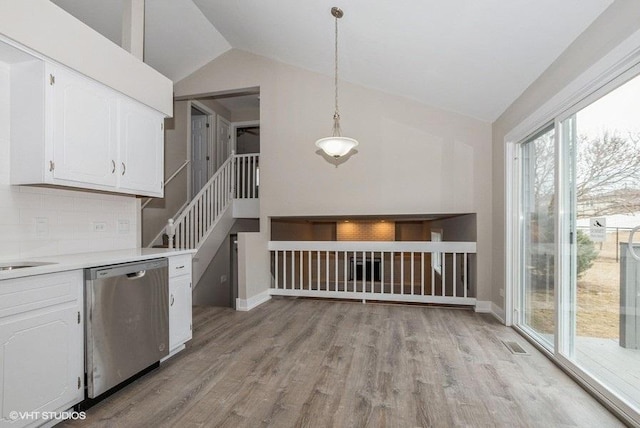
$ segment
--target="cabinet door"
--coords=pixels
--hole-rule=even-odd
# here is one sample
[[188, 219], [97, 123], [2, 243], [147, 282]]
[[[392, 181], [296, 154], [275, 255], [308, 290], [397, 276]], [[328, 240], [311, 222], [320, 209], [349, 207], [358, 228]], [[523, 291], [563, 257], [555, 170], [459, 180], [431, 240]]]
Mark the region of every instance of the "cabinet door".
[[170, 280], [169, 314], [170, 348], [172, 350], [181, 345], [192, 338], [192, 299], [191, 278], [190, 274], [172, 278]]
[[[22, 308], [31, 308], [27, 311], [16, 313], [18, 308], [6, 306], [3, 311], [12, 315], [0, 318], [0, 426], [12, 422], [11, 427], [25, 426], [34, 423], [33, 419], [20, 419], [12, 421], [11, 412], [40, 412], [65, 410], [83, 399], [84, 354], [82, 316], [82, 271], [72, 273], [45, 275], [16, 280], [0, 281], [4, 290], [1, 294], [4, 299], [22, 302]], [[48, 306], [43, 306], [52, 302], [61, 302]]]
[[120, 165], [119, 188], [133, 191], [137, 194], [152, 196], [163, 196], [164, 163], [163, 126], [164, 118], [162, 114], [133, 100], [123, 99], [120, 103], [119, 115], [120, 127]]
[[47, 121], [53, 145], [53, 163], [45, 166], [53, 175], [53, 179], [107, 186], [115, 186], [117, 182], [117, 169], [116, 100], [114, 92], [99, 84], [65, 69], [47, 64], [45, 76], [50, 96], [46, 98], [49, 104]]

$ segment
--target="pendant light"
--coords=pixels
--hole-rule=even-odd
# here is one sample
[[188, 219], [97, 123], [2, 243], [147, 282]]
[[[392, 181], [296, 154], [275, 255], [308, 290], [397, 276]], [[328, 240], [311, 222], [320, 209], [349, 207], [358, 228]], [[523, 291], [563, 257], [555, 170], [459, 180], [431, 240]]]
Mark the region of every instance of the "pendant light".
[[343, 11], [337, 7], [333, 7], [330, 12], [335, 19], [335, 73], [334, 77], [335, 95], [335, 110], [333, 118], [333, 129], [332, 136], [320, 139], [315, 142], [316, 146], [323, 150], [326, 154], [335, 158], [339, 158], [345, 155], [358, 145], [358, 140], [341, 136], [340, 118], [338, 104], [338, 19], [343, 17]]

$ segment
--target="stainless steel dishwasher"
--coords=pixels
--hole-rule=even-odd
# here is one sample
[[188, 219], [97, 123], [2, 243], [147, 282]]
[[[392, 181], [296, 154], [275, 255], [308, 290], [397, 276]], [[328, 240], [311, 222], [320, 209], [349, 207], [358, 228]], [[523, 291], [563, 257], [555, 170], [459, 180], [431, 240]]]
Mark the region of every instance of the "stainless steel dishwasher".
[[86, 345], [87, 398], [95, 398], [168, 355], [169, 345], [168, 261], [164, 258], [145, 261], [85, 269]]

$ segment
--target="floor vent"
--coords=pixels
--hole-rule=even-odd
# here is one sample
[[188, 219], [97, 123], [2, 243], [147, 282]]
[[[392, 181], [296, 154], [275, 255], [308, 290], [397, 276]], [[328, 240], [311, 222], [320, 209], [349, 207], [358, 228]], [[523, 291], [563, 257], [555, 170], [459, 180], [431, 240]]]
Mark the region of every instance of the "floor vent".
[[509, 349], [512, 354], [519, 355], [529, 355], [529, 354], [519, 343], [512, 341], [502, 341], [505, 346]]

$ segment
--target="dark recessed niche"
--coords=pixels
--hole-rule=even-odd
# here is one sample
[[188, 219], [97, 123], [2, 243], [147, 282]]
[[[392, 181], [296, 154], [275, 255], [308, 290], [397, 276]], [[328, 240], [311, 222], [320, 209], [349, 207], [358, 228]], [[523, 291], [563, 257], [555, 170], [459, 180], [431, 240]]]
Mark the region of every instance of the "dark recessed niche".
[[477, 241], [476, 213], [465, 213], [463, 214], [432, 214], [410, 215], [380, 216], [334, 216], [312, 217], [280, 217], [271, 219], [271, 241], [277, 241], [423, 241], [431, 241], [432, 231], [438, 231], [444, 241]]

